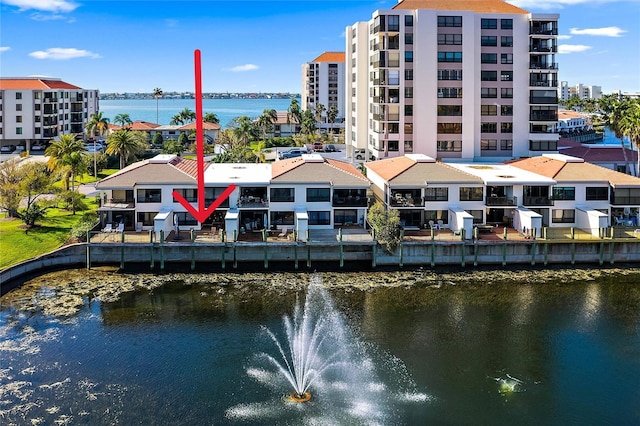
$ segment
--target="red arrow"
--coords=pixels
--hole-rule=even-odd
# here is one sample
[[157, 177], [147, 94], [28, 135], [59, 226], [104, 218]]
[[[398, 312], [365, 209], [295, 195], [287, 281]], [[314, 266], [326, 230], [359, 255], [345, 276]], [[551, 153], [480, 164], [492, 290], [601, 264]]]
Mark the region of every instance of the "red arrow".
[[233, 184], [229, 185], [217, 199], [206, 209], [205, 204], [204, 162], [203, 112], [202, 114], [202, 95], [201, 72], [201, 57], [200, 50], [196, 49], [194, 53], [195, 83], [196, 137], [197, 153], [196, 151], [197, 163], [197, 179], [198, 209], [196, 210], [179, 192], [174, 190], [172, 195], [200, 223], [204, 222], [216, 209], [237, 187]]

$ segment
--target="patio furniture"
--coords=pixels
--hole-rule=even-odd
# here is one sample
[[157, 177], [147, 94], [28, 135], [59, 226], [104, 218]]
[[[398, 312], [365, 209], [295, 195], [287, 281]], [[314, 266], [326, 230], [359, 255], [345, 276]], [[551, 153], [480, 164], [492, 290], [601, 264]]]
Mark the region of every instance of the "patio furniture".
[[112, 223], [107, 223], [105, 227], [106, 228], [103, 228], [101, 232], [106, 233], [110, 233], [114, 231], [114, 229]]
[[283, 227], [282, 230], [278, 236], [280, 238], [286, 237], [287, 235], [288, 228], [287, 227]]
[[124, 230], [125, 226], [123, 222], [119, 223], [117, 228], [115, 232], [120, 233], [124, 232]]

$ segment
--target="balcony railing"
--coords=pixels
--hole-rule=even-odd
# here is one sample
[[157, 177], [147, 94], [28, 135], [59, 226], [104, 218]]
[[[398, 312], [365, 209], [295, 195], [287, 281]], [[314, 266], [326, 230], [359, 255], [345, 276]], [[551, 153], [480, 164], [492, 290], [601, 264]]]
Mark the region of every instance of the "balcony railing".
[[113, 199], [108, 199], [102, 206], [103, 208], [116, 209], [131, 209], [135, 208], [135, 201], [126, 200], [120, 199], [115, 199], [111, 198]]
[[485, 202], [487, 206], [517, 206], [517, 197], [495, 196], [487, 196]]
[[522, 203], [526, 206], [552, 206], [555, 204], [554, 203], [553, 199], [546, 197], [526, 197], [525, 195], [524, 199], [524, 203]]
[[[532, 87], [557, 87], [557, 80], [535, 80], [531, 79], [529, 85]], [[534, 75], [536, 74], [531, 74]]]
[[530, 69], [555, 70], [558, 70], [558, 64], [556, 63], [543, 63], [533, 62], [535, 63], [530, 63]]
[[611, 204], [616, 205], [640, 205], [640, 196], [634, 197], [635, 196], [629, 197], [614, 196], [612, 199]]

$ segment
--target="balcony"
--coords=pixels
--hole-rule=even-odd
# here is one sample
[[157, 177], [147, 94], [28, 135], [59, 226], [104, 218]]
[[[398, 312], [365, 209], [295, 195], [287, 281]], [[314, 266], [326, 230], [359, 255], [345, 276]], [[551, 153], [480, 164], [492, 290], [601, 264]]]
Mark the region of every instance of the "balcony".
[[558, 64], [556, 63], [547, 63], [535, 62], [531, 62], [530, 65], [530, 69], [549, 70], [558, 70]]
[[523, 205], [526, 206], [552, 206], [555, 204], [554, 203], [553, 199], [546, 197], [526, 197], [525, 195]]
[[[534, 78], [530, 79], [530, 87], [557, 87], [557, 80], [541, 80], [533, 79]], [[531, 74], [533, 75], [531, 76], [535, 75], [537, 74]]]
[[495, 196], [487, 196], [485, 202], [486, 206], [517, 206], [517, 197]]
[[615, 194], [611, 201], [612, 206], [613, 205], [640, 205], [640, 196], [631, 196], [629, 197], [615, 196]]
[[555, 122], [558, 120], [556, 111], [549, 111], [545, 112], [541, 112], [531, 113], [530, 116], [529, 120], [532, 121], [551, 121]]
[[135, 208], [135, 201], [122, 199], [112, 198], [103, 203], [101, 207], [102, 209], [117, 210], [127, 210]]
[[[266, 208], [269, 206], [268, 202], [265, 198], [250, 196], [242, 196], [238, 201], [237, 207], [242, 208]], [[222, 204], [221, 207], [225, 207]]]
[[557, 50], [556, 46], [550, 45], [552, 46], [544, 45], [530, 45], [529, 50], [530, 53], [557, 53]]
[[390, 206], [395, 207], [424, 207], [424, 201], [420, 194], [420, 190], [397, 190], [392, 193], [389, 202]]
[[366, 190], [362, 189], [336, 189], [333, 191], [332, 204], [333, 207], [368, 207], [368, 199], [366, 195]]

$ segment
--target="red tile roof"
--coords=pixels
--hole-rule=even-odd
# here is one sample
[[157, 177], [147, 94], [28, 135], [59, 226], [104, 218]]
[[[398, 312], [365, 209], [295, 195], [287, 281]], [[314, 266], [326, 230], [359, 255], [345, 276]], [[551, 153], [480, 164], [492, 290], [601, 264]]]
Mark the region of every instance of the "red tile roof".
[[410, 10], [425, 9], [448, 11], [471, 11], [479, 13], [514, 14], [527, 14], [530, 12], [512, 5], [501, 0], [402, 0], [391, 9], [406, 9]]
[[[215, 123], [204, 122], [202, 123], [204, 131], [205, 130], [218, 130], [222, 127], [220, 125]], [[178, 130], [195, 130], [196, 128], [196, 124], [194, 121], [183, 126], [178, 128]]]
[[[197, 160], [186, 159], [179, 157], [177, 157], [168, 163], [172, 165], [183, 172], [187, 174], [197, 180], [197, 167], [198, 163]], [[208, 162], [203, 162], [205, 171], [209, 164]]]
[[147, 131], [155, 128], [161, 126], [157, 124], [139, 120], [135, 120], [131, 125], [123, 126], [119, 126], [115, 124], [109, 124], [109, 129], [113, 131], [119, 130], [123, 128], [128, 128], [129, 130], [140, 131]]
[[319, 56], [311, 62], [325, 62], [340, 63], [338, 62], [344, 63], [345, 61], [345, 53], [343, 52], [324, 52]]
[[82, 90], [82, 88], [65, 82], [61, 80], [57, 80], [42, 78], [0, 78], [0, 89], [5, 90], [38, 90], [57, 89], [78, 90]]

